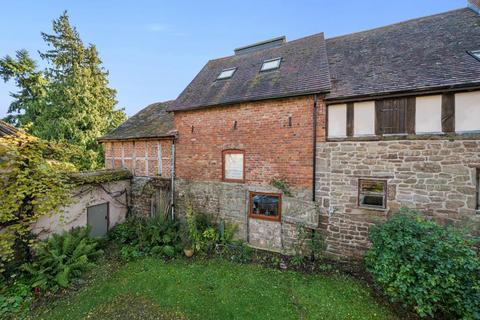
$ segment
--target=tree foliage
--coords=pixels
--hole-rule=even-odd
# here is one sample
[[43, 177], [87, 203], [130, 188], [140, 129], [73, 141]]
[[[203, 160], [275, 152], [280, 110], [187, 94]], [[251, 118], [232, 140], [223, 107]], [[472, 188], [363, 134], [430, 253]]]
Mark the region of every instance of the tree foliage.
[[108, 86], [108, 73], [103, 67], [96, 48], [93, 44], [84, 45], [76, 28], [71, 25], [66, 12], [53, 22], [53, 34], [42, 33], [42, 37], [48, 47], [48, 51], [40, 52], [40, 57], [46, 64], [47, 68], [39, 69], [37, 64], [25, 50], [18, 51], [15, 57], [7, 56], [0, 60], [0, 75], [4, 81], [13, 81], [20, 90], [11, 94], [14, 100], [9, 107], [7, 121], [25, 129], [30, 133], [43, 139], [68, 143], [72, 149], [72, 161], [79, 169], [93, 169], [103, 165], [103, 155], [102, 150], [96, 139], [117, 126], [126, 119], [123, 110], [116, 110], [116, 91]]
[[68, 203], [68, 197], [71, 186], [66, 172], [73, 170], [73, 165], [66, 163], [65, 159], [69, 157], [63, 146], [42, 140], [35, 137], [19, 133], [18, 135], [0, 137], [0, 275], [4, 270], [5, 265], [14, 258], [16, 246], [29, 246], [33, 243], [29, 236], [33, 223], [41, 216], [58, 212], [60, 205]]

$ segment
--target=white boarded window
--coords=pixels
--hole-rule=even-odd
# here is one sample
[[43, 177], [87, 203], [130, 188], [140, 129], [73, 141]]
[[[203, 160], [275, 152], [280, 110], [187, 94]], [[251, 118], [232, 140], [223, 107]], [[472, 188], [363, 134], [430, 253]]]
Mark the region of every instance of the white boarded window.
[[340, 104], [336, 105], [332, 105], [328, 106], [328, 137], [346, 137], [346, 128], [347, 124], [346, 113], [347, 108], [346, 104]]
[[441, 108], [442, 100], [442, 95], [434, 95], [432, 96], [424, 96], [416, 98], [415, 130], [417, 134], [426, 133], [442, 133], [442, 125], [441, 121], [442, 107]]
[[244, 152], [240, 150], [225, 150], [223, 153], [223, 181], [241, 182], [245, 181], [244, 180]]
[[375, 101], [367, 101], [365, 102], [354, 103], [354, 135], [356, 136], [375, 135]]
[[459, 93], [455, 94], [455, 131], [458, 132], [471, 131], [475, 131], [480, 130], [480, 91], [474, 91], [476, 92]]

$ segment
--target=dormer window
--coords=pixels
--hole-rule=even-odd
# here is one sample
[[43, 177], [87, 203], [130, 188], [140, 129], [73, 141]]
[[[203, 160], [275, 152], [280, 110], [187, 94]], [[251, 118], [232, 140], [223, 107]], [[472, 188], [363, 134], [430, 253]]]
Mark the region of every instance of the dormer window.
[[218, 75], [217, 80], [219, 80], [228, 79], [232, 77], [235, 72], [237, 68], [230, 68], [222, 70], [220, 74]]
[[266, 60], [264, 61], [260, 70], [261, 71], [268, 71], [272, 70], [277, 69], [281, 66], [280, 65], [282, 58], [276, 58], [274, 59]]
[[468, 51], [468, 53], [478, 60], [480, 61], [480, 50], [476, 50], [472, 51]]

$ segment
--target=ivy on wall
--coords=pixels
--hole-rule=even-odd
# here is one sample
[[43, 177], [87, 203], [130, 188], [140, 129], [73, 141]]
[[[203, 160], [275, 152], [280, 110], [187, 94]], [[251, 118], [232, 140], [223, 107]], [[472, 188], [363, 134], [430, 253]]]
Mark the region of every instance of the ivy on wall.
[[18, 248], [25, 248], [28, 253], [33, 241], [30, 236], [33, 223], [41, 216], [58, 213], [60, 206], [67, 204], [71, 201], [69, 195], [72, 185], [68, 177], [67, 173], [74, 170], [74, 166], [65, 161], [68, 157], [68, 150], [57, 144], [46, 141], [21, 133], [11, 136], [0, 137], [0, 276], [5, 270], [6, 265], [14, 259]]

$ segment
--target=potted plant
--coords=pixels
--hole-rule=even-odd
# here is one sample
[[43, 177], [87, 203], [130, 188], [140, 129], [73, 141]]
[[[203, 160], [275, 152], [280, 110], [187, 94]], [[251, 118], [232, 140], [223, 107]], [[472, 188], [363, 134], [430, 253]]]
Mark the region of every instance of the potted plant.
[[193, 250], [193, 242], [191, 237], [187, 229], [185, 227], [184, 229], [181, 236], [182, 236], [182, 244], [185, 256], [189, 258], [193, 256], [194, 251]]

